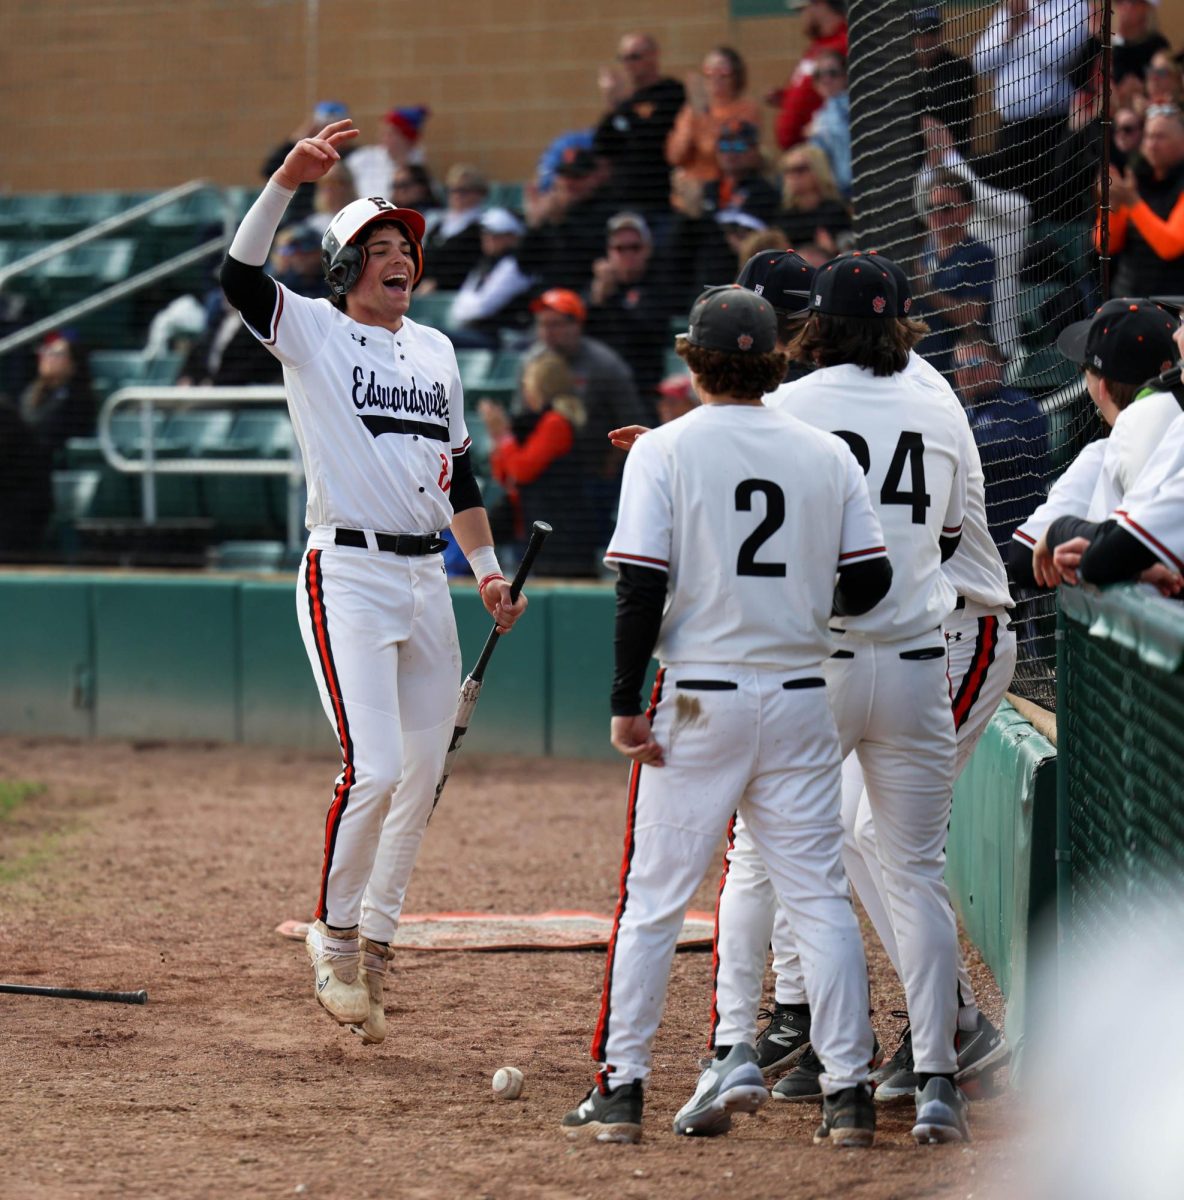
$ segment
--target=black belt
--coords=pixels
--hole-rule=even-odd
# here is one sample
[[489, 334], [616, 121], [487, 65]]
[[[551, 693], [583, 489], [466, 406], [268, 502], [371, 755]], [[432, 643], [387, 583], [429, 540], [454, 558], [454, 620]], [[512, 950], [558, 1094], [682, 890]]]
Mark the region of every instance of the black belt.
[[966, 605], [966, 600], [965, 596], [959, 595], [956, 599], [954, 607], [954, 611], [963, 610]]
[[[374, 536], [378, 550], [406, 556], [420, 556], [442, 552], [448, 544], [435, 533], [419, 535], [407, 534], [391, 534], [376, 532]], [[336, 528], [334, 541], [336, 545], [367, 549], [366, 535], [359, 530]]]

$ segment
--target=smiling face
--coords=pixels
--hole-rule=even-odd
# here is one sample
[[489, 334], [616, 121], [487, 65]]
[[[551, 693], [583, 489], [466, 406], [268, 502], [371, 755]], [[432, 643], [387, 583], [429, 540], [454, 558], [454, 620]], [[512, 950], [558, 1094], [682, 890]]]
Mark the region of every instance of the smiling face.
[[416, 260], [409, 237], [401, 225], [381, 221], [362, 233], [366, 259], [361, 275], [346, 296], [346, 313], [361, 323], [381, 326], [397, 332], [410, 305], [412, 284], [415, 278]]

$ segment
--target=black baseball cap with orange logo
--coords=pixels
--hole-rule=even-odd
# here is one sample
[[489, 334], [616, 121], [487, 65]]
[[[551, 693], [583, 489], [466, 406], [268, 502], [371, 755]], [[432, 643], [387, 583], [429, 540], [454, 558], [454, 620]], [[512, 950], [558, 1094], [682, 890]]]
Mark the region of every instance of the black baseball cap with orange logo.
[[687, 338], [691, 345], [730, 354], [766, 354], [775, 351], [777, 342], [777, 322], [771, 303], [737, 284], [706, 288], [691, 308]]
[[1178, 358], [1172, 336], [1180, 324], [1176, 315], [1154, 301], [1127, 297], [1109, 300], [1100, 307], [1091, 319], [1076, 322], [1065, 328], [1057, 338], [1057, 349], [1070, 361], [1091, 369], [1104, 378], [1124, 383], [1141, 384], [1171, 367]]
[[840, 256], [821, 266], [814, 277], [810, 309], [821, 314], [836, 316], [896, 319], [898, 314], [898, 298], [896, 285], [892, 273], [873, 257], [853, 254]]
[[750, 257], [735, 281], [742, 287], [764, 297], [778, 310], [790, 314], [804, 313], [809, 305], [815, 270], [802, 256], [791, 249], [781, 251], [775, 250], [762, 251]]

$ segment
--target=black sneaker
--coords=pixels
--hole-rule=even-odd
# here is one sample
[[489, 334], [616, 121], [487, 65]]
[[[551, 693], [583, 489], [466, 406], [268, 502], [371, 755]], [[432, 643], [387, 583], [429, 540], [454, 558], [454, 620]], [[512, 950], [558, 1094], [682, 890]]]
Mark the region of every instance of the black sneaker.
[[[874, 1097], [877, 1103], [886, 1103], [914, 1097], [917, 1084], [912, 1050], [911, 1027], [906, 1025], [900, 1044], [893, 1056], [869, 1076], [869, 1081], [874, 1089]], [[898, 1011], [891, 1015], [907, 1020], [907, 1013]]]
[[635, 1143], [641, 1140], [641, 1124], [643, 1105], [643, 1085], [639, 1079], [609, 1092], [602, 1092], [599, 1082], [593, 1086], [579, 1105], [562, 1118], [561, 1125], [571, 1140], [586, 1136], [600, 1142], [617, 1143]]
[[1002, 1065], [1009, 1057], [1009, 1049], [1000, 1031], [980, 1012], [976, 1030], [970, 1032], [960, 1031], [956, 1034], [957, 1068], [954, 1078], [957, 1083], [976, 1078]]
[[796, 1066], [771, 1089], [772, 1098], [777, 1101], [802, 1102], [818, 1100], [823, 1097], [819, 1078], [825, 1069], [810, 1045], [801, 1056]]
[[865, 1084], [839, 1090], [823, 1098], [822, 1109], [822, 1122], [813, 1137], [814, 1144], [827, 1143], [840, 1148], [869, 1147], [874, 1140], [876, 1117], [870, 1090]]
[[759, 1035], [756, 1042], [757, 1064], [763, 1074], [768, 1076], [791, 1067], [800, 1059], [810, 1042], [810, 1016], [794, 1012], [780, 1004], [775, 1004], [772, 1010], [761, 1010], [760, 1018], [768, 1018], [768, 1023]]

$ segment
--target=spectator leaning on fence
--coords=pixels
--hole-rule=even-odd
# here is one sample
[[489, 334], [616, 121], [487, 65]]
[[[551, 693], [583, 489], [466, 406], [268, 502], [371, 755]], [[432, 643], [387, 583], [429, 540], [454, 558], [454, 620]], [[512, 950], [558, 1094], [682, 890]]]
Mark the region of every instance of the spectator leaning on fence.
[[[1120, 295], [1142, 296], [1179, 291], [1184, 265], [1184, 113], [1173, 105], [1148, 108], [1141, 147], [1141, 161], [1121, 173], [1112, 170], [1110, 182], [1110, 249], [1118, 261], [1111, 289]], [[1099, 215], [1096, 246], [1101, 249], [1101, 212]]]

